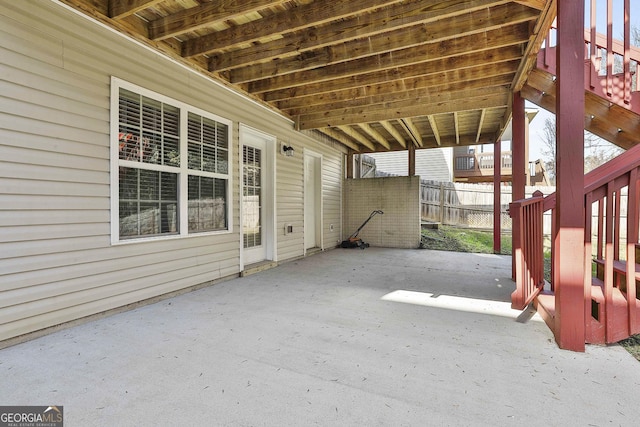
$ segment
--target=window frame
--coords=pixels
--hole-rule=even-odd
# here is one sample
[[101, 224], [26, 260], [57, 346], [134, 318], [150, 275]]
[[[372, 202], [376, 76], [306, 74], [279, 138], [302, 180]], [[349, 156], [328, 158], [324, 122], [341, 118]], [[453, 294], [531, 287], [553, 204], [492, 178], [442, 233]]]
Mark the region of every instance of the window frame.
[[[233, 233], [233, 167], [233, 121], [161, 94], [112, 76], [111, 81], [110, 110], [110, 150], [111, 244], [127, 244], [132, 243], [227, 234]], [[119, 159], [119, 111], [120, 89], [124, 89], [179, 109], [179, 143], [180, 163], [178, 167], [159, 164], [143, 163], [136, 161]], [[123, 239], [120, 235], [120, 187], [119, 170], [120, 166], [171, 173], [177, 173], [178, 189], [178, 219], [179, 229], [178, 233], [161, 235], [128, 237]], [[227, 227], [223, 230], [197, 231], [189, 232], [188, 213], [188, 186], [189, 176], [201, 176], [226, 180], [226, 211]], [[189, 169], [188, 154], [188, 118], [190, 113], [212, 120], [227, 127], [227, 172], [223, 173]]]

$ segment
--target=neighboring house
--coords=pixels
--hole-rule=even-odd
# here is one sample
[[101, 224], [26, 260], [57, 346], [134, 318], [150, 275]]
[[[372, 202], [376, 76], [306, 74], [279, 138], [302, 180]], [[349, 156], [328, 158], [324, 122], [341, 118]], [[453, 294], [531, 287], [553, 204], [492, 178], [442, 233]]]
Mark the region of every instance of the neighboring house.
[[[254, 263], [284, 261], [304, 256], [308, 251], [334, 247], [340, 241], [345, 148], [311, 132], [296, 132], [290, 120], [235, 92], [118, 34], [50, 2], [1, 2], [0, 17], [2, 80], [0, 126], [0, 341], [20, 335], [165, 294], [236, 276]], [[284, 146], [293, 148], [287, 156]]]
[[[430, 180], [448, 182], [452, 181], [453, 177], [453, 148], [437, 148], [416, 150], [415, 169], [415, 173], [423, 179]], [[366, 155], [375, 159], [377, 170], [389, 174], [401, 176], [406, 176], [408, 173], [408, 155], [407, 151], [395, 151], [397, 152], [375, 153], [370, 153]]]

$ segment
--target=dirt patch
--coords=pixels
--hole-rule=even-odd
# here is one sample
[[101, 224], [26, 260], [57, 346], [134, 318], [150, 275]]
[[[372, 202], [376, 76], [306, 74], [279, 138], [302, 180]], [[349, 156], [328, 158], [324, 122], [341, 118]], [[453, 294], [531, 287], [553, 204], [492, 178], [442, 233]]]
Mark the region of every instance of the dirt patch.
[[639, 361], [640, 361], [640, 334], [619, 342], [629, 353]]

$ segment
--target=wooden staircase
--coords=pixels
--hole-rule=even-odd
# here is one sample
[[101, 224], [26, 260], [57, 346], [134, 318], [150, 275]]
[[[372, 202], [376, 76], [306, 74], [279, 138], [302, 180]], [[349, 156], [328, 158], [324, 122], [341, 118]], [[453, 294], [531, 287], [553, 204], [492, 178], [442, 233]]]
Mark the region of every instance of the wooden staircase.
[[[595, 135], [604, 139], [624, 149], [628, 149], [640, 143], [640, 113], [610, 102], [585, 88], [585, 119], [584, 128]], [[527, 81], [521, 91], [523, 98], [552, 113], [556, 114], [556, 90], [557, 82], [553, 73], [537, 68], [531, 72]], [[634, 95], [639, 99], [640, 95]]]
[[[637, 145], [606, 164], [585, 175], [584, 205], [585, 211], [584, 233], [585, 237], [583, 259], [587, 260], [584, 264], [585, 343], [615, 343], [640, 332], [640, 246], [639, 242], [640, 214], [640, 145]], [[542, 266], [542, 216], [545, 211], [551, 211], [552, 218], [555, 217], [555, 193], [544, 197], [539, 194], [529, 199], [520, 200], [510, 204], [510, 213], [513, 219], [514, 245], [514, 264], [516, 268], [516, 290], [512, 295], [512, 306], [522, 310], [531, 300], [550, 328], [555, 331], [556, 323], [556, 291], [563, 283], [552, 283], [549, 289], [543, 291], [543, 280], [539, 277]], [[576, 254], [576, 259], [580, 260], [581, 254]]]
[[[592, 277], [591, 298], [591, 317], [587, 326], [587, 342], [596, 343], [611, 343], [619, 341], [640, 332], [640, 326], [637, 321], [640, 317], [640, 304], [630, 304], [630, 300], [640, 300], [640, 265], [635, 261], [640, 259], [640, 245], [636, 244], [634, 252], [633, 269], [631, 280], [633, 284], [632, 294], [629, 296], [627, 281], [627, 262], [617, 259], [612, 262], [609, 268], [612, 273], [611, 277], [606, 278], [607, 267], [605, 259], [595, 259], [596, 276]], [[613, 284], [609, 287], [605, 284], [609, 280]]]
[[[625, 149], [629, 149], [640, 142], [640, 47], [633, 46], [631, 42], [630, 26], [625, 28], [622, 40], [618, 40], [619, 34], [601, 34], [596, 31], [595, 21], [592, 20], [592, 27], [585, 30], [584, 80], [585, 84], [585, 121], [584, 128], [592, 133]], [[521, 90], [521, 96], [533, 103], [551, 112], [556, 113], [556, 97], [557, 79], [556, 48], [553, 44], [553, 34], [557, 30], [552, 26], [551, 31], [537, 57], [536, 65], [530, 74], [527, 81]], [[591, 9], [591, 16], [597, 16], [597, 10]], [[591, 7], [596, 7], [592, 2]]]
[[[543, 250], [541, 246], [543, 213], [551, 211], [552, 242], [557, 237], [555, 193], [544, 197], [540, 194], [528, 199], [514, 201], [509, 208], [513, 220], [514, 264], [516, 290], [512, 295], [512, 308], [522, 308], [532, 301], [558, 340], [559, 333], [573, 342], [581, 340], [584, 332], [584, 343], [613, 343], [640, 332], [640, 128], [640, 48], [632, 46], [630, 22], [626, 19], [621, 40], [616, 40], [613, 33], [614, 1], [606, 0], [607, 35], [596, 32], [597, 1], [588, 2], [585, 6], [590, 9], [591, 28], [585, 30], [584, 69], [585, 110], [584, 129], [627, 150], [619, 156], [584, 176], [584, 252], [567, 257], [566, 246], [560, 263], [553, 263], [556, 244], [552, 243], [551, 286], [545, 286], [540, 274]], [[558, 82], [556, 78], [556, 48], [551, 40], [558, 39], [551, 34], [538, 54], [536, 66], [521, 91], [521, 96], [539, 106], [555, 113]], [[629, 1], [624, 1], [620, 10], [614, 10], [628, 18], [631, 7]], [[553, 268], [564, 269], [566, 264], [572, 275], [554, 274]], [[562, 303], [565, 313], [557, 312], [555, 303]], [[585, 267], [581, 275], [577, 267], [569, 262]], [[580, 275], [583, 279], [583, 293], [580, 289]], [[559, 283], [553, 283], [555, 277]]]

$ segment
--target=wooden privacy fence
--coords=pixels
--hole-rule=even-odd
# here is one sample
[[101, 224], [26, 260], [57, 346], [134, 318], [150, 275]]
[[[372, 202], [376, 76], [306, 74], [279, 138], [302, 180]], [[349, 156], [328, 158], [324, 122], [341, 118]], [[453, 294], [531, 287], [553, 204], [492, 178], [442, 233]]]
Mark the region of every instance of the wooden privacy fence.
[[[421, 220], [428, 222], [436, 222], [446, 225], [483, 229], [493, 229], [493, 185], [444, 182], [421, 180]], [[509, 204], [512, 200], [512, 191], [511, 186], [501, 185], [501, 229], [506, 230], [511, 230], [512, 222], [507, 211]], [[540, 191], [544, 194], [549, 194], [555, 191], [555, 187], [526, 187], [525, 193], [528, 197], [536, 191]], [[550, 233], [551, 219], [548, 214], [544, 220], [545, 232]]]

